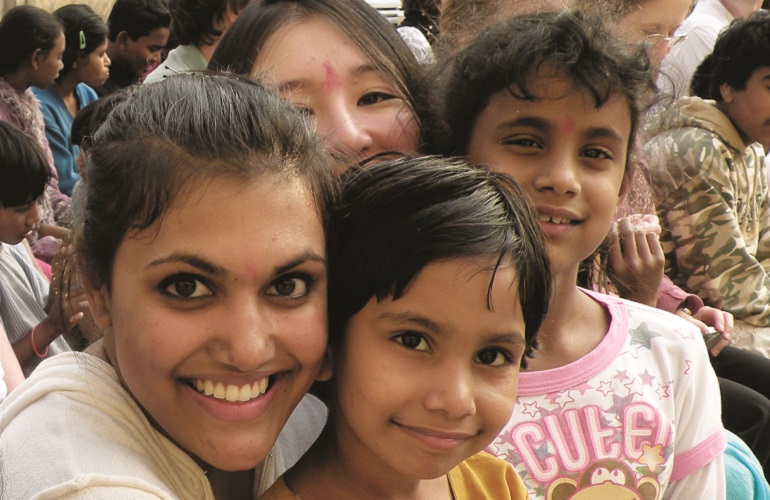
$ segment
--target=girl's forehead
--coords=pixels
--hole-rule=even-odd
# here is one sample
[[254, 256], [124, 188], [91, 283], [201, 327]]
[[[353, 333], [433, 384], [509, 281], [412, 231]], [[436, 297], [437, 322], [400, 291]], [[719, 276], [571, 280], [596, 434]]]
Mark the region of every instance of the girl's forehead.
[[493, 96], [500, 95], [506, 95], [516, 100], [536, 104], [551, 101], [563, 101], [566, 106], [581, 104], [586, 101], [593, 103], [594, 107], [599, 109], [611, 101], [622, 99], [630, 113], [631, 105], [628, 95], [610, 81], [598, 78], [587, 84], [579, 83], [576, 78], [566, 70], [547, 65], [540, 67], [537, 72], [533, 72], [523, 80], [524, 89], [515, 83], [497, 91]]

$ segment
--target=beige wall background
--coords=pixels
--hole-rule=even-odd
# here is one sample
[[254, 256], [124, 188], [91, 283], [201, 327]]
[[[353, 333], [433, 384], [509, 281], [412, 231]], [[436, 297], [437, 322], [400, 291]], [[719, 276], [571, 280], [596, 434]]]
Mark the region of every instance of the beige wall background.
[[114, 0], [2, 0], [2, 13], [15, 6], [20, 5], [33, 5], [51, 12], [64, 5], [75, 3], [87, 4], [93, 8], [95, 12], [102, 16], [106, 20]]

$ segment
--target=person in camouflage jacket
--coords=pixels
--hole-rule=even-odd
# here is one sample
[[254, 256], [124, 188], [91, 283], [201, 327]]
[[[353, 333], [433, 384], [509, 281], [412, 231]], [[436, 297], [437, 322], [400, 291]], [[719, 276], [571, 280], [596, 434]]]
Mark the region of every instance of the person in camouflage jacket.
[[770, 204], [765, 167], [765, 150], [770, 144], [770, 92], [766, 89], [770, 78], [770, 52], [755, 46], [770, 37], [770, 15], [763, 13], [733, 23], [720, 37], [714, 51], [698, 70], [693, 80], [693, 89], [701, 96], [712, 100], [691, 97], [680, 100], [664, 115], [658, 134], [646, 144], [645, 151], [650, 162], [659, 215], [662, 227], [661, 240], [666, 257], [666, 274], [680, 287], [701, 297], [707, 305], [731, 312], [736, 318], [735, 343], [770, 357]]

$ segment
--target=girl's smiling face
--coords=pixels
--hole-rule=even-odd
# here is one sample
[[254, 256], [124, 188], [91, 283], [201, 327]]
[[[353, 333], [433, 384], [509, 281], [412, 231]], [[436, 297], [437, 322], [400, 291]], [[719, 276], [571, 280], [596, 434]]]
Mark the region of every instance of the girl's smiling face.
[[324, 18], [314, 17], [307, 20], [290, 24], [279, 30], [268, 39], [255, 62], [252, 75], [264, 75], [273, 82], [285, 98], [289, 100], [312, 121], [318, 134], [324, 141], [326, 149], [340, 162], [340, 167], [373, 154], [384, 151], [415, 152], [418, 140], [418, 127], [413, 113], [394, 85], [376, 68], [355, 43]]
[[570, 274], [575, 273], [580, 262], [593, 253], [606, 236], [614, 219], [624, 184], [627, 151], [631, 127], [630, 107], [627, 101], [616, 93], [600, 108], [596, 108], [594, 100], [587, 92], [575, 88], [570, 79], [556, 75], [536, 77], [529, 87], [537, 90], [538, 100], [530, 101], [516, 98], [506, 89], [494, 94], [488, 104], [476, 118], [467, 151], [471, 161], [511, 175], [531, 198], [540, 216], [540, 223], [545, 235], [552, 269], [555, 275], [567, 269]]
[[194, 458], [217, 468], [230, 471], [252, 469], [266, 457], [291, 413], [319, 373], [326, 346], [326, 274], [324, 233], [309, 190], [301, 181], [266, 174], [248, 182], [219, 177], [199, 184], [172, 202], [166, 213], [149, 228], [125, 235], [116, 252], [110, 286], [89, 293], [96, 319], [105, 330], [104, 348], [121, 381], [155, 426]]
[[523, 316], [519, 299], [516, 271], [505, 263], [493, 272], [498, 256], [480, 256], [431, 262], [420, 271], [398, 300], [373, 298], [348, 321], [339, 351], [331, 354], [335, 361], [335, 389], [338, 408], [332, 411], [337, 440], [356, 476], [386, 484], [408, 484], [412, 481], [437, 478], [490, 443], [510, 418], [516, 395], [520, 362], [525, 348]]

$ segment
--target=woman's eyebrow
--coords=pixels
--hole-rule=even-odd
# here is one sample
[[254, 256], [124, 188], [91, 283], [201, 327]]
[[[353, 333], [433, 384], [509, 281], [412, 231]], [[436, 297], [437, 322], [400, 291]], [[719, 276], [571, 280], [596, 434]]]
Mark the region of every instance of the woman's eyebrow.
[[286, 264], [280, 266], [276, 266], [274, 270], [274, 275], [280, 275], [308, 261], [317, 262], [326, 265], [326, 259], [312, 250], [307, 250]]
[[199, 269], [209, 274], [216, 275], [226, 275], [227, 271], [223, 268], [215, 265], [196, 255], [183, 252], [175, 252], [167, 256], [156, 259], [150, 262], [145, 268], [149, 268], [170, 263], [183, 263]]

